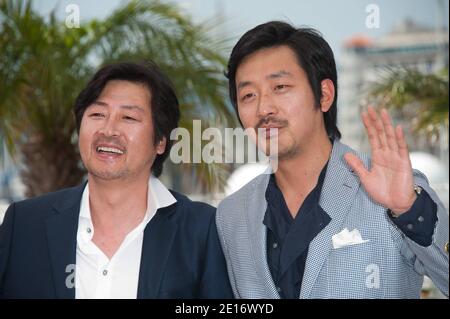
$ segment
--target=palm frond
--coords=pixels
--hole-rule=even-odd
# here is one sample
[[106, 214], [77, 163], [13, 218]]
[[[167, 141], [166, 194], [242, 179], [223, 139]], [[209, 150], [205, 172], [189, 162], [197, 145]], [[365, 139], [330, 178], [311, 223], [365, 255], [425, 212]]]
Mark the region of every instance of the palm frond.
[[[206, 125], [221, 126], [234, 126], [237, 122], [232, 108], [227, 101], [226, 81], [223, 75], [226, 62], [222, 52], [226, 52], [227, 43], [222, 39], [215, 40], [210, 36], [211, 26], [206, 24], [196, 25], [174, 5], [156, 0], [133, 0], [121, 6], [103, 20], [94, 19], [83, 24], [78, 28], [69, 29], [56, 18], [54, 10], [46, 20], [34, 11], [29, 0], [0, 0], [0, 46], [1, 50], [0, 69], [0, 131], [9, 146], [10, 152], [24, 150], [28, 142], [33, 144], [32, 150], [38, 150], [37, 143], [49, 152], [57, 155], [56, 145], [61, 149], [63, 141], [75, 150], [66, 149], [65, 154], [77, 154], [73, 137], [76, 133], [72, 110], [74, 99], [97, 67], [116, 61], [151, 59], [159, 65], [173, 81], [181, 104], [182, 116], [187, 120], [202, 119]], [[208, 188], [215, 177], [221, 175], [219, 166], [201, 166], [192, 168]], [[32, 167], [33, 163], [24, 163]]]
[[438, 74], [424, 74], [416, 70], [408, 69], [402, 69], [404, 70], [388, 71], [384, 77], [374, 85], [370, 91], [369, 97], [378, 99], [382, 103], [384, 107], [393, 108], [400, 112], [405, 116], [409, 117], [414, 124], [414, 130], [417, 132], [424, 132], [428, 134], [438, 134], [441, 126], [444, 125], [448, 126], [449, 110], [448, 75], [448, 69], [444, 70]]

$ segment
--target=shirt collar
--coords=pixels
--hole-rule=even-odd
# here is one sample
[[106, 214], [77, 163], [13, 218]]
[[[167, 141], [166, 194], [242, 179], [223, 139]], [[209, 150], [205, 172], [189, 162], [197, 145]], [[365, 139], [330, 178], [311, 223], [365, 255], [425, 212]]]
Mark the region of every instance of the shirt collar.
[[[151, 175], [149, 179], [148, 185], [147, 202], [147, 207], [146, 214], [144, 219], [146, 225], [156, 213], [158, 209], [169, 206], [177, 201], [168, 189], [163, 185], [159, 179], [152, 175]], [[86, 183], [81, 200], [80, 209], [80, 219], [85, 220], [91, 222], [91, 214], [89, 204], [89, 183]]]
[[159, 179], [152, 175], [151, 175], [149, 180], [149, 184], [147, 200], [147, 214], [150, 210], [150, 220], [154, 215], [158, 209], [169, 206], [173, 204], [177, 201], [170, 191], [165, 187]]
[[[263, 221], [264, 225], [273, 231], [276, 225], [280, 226], [283, 219], [287, 225], [292, 224], [294, 220], [291, 216], [285, 202], [284, 197], [276, 182], [275, 174], [271, 174], [270, 178], [265, 194], [266, 201], [268, 205]], [[312, 196], [314, 196], [316, 205], [319, 206], [320, 196], [324, 181], [329, 161], [327, 162], [320, 172], [317, 183], [315, 187], [312, 191]], [[272, 212], [279, 212], [273, 216]], [[280, 210], [282, 214], [279, 214]]]
[[[275, 174], [271, 174], [268, 185], [266, 189], [265, 197], [267, 202], [270, 203], [278, 202], [280, 200], [284, 200], [284, 198], [281, 191], [276, 183]], [[319, 199], [321, 191], [322, 190], [329, 161], [327, 161], [327, 162], [322, 169], [319, 175], [318, 180], [318, 181], [312, 192], [314, 192]]]

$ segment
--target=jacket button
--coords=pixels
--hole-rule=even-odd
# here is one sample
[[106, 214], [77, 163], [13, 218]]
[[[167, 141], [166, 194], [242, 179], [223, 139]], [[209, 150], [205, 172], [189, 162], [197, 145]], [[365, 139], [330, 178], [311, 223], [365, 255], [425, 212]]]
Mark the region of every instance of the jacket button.
[[445, 252], [448, 254], [449, 252], [449, 242], [447, 242], [444, 247]]

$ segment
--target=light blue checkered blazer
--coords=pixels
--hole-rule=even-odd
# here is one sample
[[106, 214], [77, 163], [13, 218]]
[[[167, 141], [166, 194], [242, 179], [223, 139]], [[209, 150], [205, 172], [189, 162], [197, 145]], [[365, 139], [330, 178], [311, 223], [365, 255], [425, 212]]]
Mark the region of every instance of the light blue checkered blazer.
[[[438, 219], [433, 237], [433, 244], [428, 247], [423, 247], [410, 240], [392, 223], [386, 213], [386, 208], [372, 201], [361, 185], [358, 177], [346, 164], [343, 155], [348, 152], [356, 153], [369, 168], [371, 159], [366, 155], [357, 153], [339, 141], [335, 141], [322, 190], [320, 204], [333, 220], [314, 239], [310, 244], [301, 291], [299, 298], [419, 298], [424, 275], [429, 276], [440, 290], [447, 296], [449, 291], [449, 257], [444, 248], [449, 236], [449, 220], [448, 213], [434, 191], [429, 187], [425, 176], [418, 171], [414, 171], [415, 183], [423, 188], [438, 205]], [[221, 242], [227, 262], [229, 276], [234, 293], [237, 298], [280, 298], [267, 265], [266, 250], [266, 230], [263, 220], [267, 205], [265, 197], [265, 192], [269, 179], [268, 173], [259, 176], [235, 193], [223, 200], [218, 207], [216, 221]], [[365, 243], [334, 249], [332, 243], [332, 236], [342, 231], [346, 226], [350, 231], [358, 228]]]

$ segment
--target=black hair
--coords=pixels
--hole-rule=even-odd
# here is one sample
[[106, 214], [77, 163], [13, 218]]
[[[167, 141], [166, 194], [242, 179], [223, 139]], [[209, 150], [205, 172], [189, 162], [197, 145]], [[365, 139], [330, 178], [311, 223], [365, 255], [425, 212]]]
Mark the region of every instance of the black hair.
[[107, 65], [98, 70], [91, 80], [78, 96], [73, 109], [75, 116], [78, 134], [80, 129], [82, 119], [86, 110], [99, 96], [108, 82], [114, 80], [122, 80], [145, 85], [149, 90], [151, 94], [151, 100], [150, 104], [154, 131], [154, 145], [158, 144], [165, 136], [166, 140], [166, 147], [163, 154], [158, 154], [152, 166], [152, 173], [158, 177], [162, 173], [163, 163], [168, 156], [172, 145], [170, 138], [170, 134], [173, 129], [177, 127], [180, 115], [178, 99], [177, 99], [173, 85], [154, 62], [150, 61], [139, 63], [124, 62]]
[[300, 66], [305, 72], [314, 95], [316, 107], [320, 108], [320, 101], [322, 97], [321, 82], [326, 79], [332, 80], [335, 88], [335, 98], [329, 110], [323, 114], [325, 125], [329, 138], [332, 140], [341, 138], [341, 134], [337, 126], [337, 74], [335, 61], [333, 53], [329, 45], [317, 30], [309, 28], [296, 28], [287, 23], [278, 21], [272, 21], [257, 26], [244, 34], [239, 40], [232, 50], [228, 64], [228, 70], [226, 74], [229, 82], [229, 96], [237, 113], [237, 98], [235, 78], [237, 69], [242, 61], [251, 54], [262, 49], [280, 46], [287, 46], [294, 51]]

